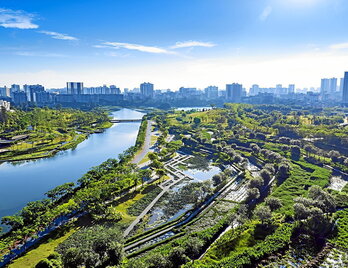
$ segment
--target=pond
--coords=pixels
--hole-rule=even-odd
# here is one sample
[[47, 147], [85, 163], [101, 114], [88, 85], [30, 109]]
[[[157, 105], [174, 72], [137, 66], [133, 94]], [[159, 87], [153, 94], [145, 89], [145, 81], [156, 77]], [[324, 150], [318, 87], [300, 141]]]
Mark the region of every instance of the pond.
[[[190, 210], [194, 208], [194, 203], [190, 201], [190, 196], [184, 197], [180, 195], [183, 188], [188, 186], [193, 183], [201, 183], [210, 181], [213, 176], [221, 172], [220, 168], [212, 165], [208, 162], [209, 164], [203, 169], [199, 169], [195, 168], [193, 169], [186, 167], [183, 171], [184, 174], [189, 176], [193, 179], [186, 179], [177, 184], [172, 187], [168, 193], [164, 195], [149, 213], [149, 219], [145, 230], [149, 230], [167, 222], [174, 220], [180, 217]], [[182, 204], [182, 200], [187, 200], [188, 203]]]

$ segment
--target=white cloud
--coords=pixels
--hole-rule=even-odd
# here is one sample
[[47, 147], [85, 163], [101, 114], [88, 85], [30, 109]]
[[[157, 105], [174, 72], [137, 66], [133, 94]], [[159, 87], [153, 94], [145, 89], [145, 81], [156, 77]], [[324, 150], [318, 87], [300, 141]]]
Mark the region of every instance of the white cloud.
[[[170, 88], [176, 91], [179, 87], [190, 85], [201, 89], [212, 84], [224, 90], [226, 83], [241, 82], [245, 88], [249, 88], [252, 84], [258, 84], [262, 87], [269, 87], [278, 84], [286, 85], [295, 83], [297, 87], [319, 87], [321, 77], [342, 77], [348, 66], [348, 53], [341, 53], [344, 51], [316, 52], [307, 50], [303, 53], [283, 55], [250, 55], [246, 57], [226, 55], [224, 57], [200, 59], [179, 59], [175, 61], [159, 61], [147, 62], [136, 61], [136, 63], [128, 62], [121, 64], [105, 64], [91, 68], [83, 64], [75, 63], [68, 65], [64, 68], [53, 69], [51, 74], [34, 71], [27, 72], [4, 70], [0, 71], [0, 80], [4, 84], [10, 85], [14, 83], [41, 83], [48, 87], [56, 88], [65, 86], [64, 81], [75, 80], [82, 80], [86, 85], [113, 84], [116, 80], [118, 86], [128, 88], [139, 87], [140, 82], [147, 81], [153, 82], [156, 88]], [[115, 63], [119, 60], [115, 58]]]
[[70, 36], [66, 34], [59, 33], [50, 31], [39, 31], [39, 33], [40, 33], [51, 36], [52, 38], [62, 40], [79, 40], [76, 37]]
[[[162, 48], [157, 47], [153, 46], [148, 46], [137, 44], [126, 43], [114, 42], [104, 42], [103, 45], [109, 48], [112, 48], [117, 49], [122, 48], [130, 50], [134, 50], [148, 53], [161, 54], [175, 54], [175, 52]], [[102, 46], [94, 46], [97, 47], [104, 47]]]
[[260, 20], [263, 21], [267, 20], [267, 19], [270, 15], [272, 13], [273, 9], [271, 6], [267, 6], [262, 12], [259, 17]]
[[347, 43], [343, 43], [333, 44], [329, 47], [332, 49], [337, 50], [344, 49], [348, 49], [348, 41]]
[[216, 46], [216, 44], [209, 42], [191, 41], [186, 41], [184, 42], [175, 42], [177, 43], [169, 48], [173, 49], [192, 47], [212, 47]]
[[33, 20], [35, 16], [32, 14], [24, 12], [25, 11], [6, 9], [0, 8], [0, 26], [7, 28], [29, 29], [35, 29], [39, 27], [37, 24], [32, 23], [32, 19]]
[[37, 52], [25, 51], [20, 51], [13, 53], [18, 56], [37, 57], [66, 57], [65, 55], [56, 53]]

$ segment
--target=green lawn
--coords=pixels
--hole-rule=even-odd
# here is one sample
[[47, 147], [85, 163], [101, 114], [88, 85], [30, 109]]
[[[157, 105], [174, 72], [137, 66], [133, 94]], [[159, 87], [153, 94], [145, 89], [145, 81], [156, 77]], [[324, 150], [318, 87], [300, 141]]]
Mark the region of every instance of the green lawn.
[[11, 264], [10, 263], [9, 268], [25, 268], [23, 267], [30, 268], [35, 267], [36, 264], [42, 259], [47, 257], [54, 252], [55, 248], [61, 243], [64, 241], [75, 232], [77, 231], [76, 229], [72, 229], [64, 235], [56, 239], [50, 239], [36, 248], [30, 251], [23, 256], [17, 259]]

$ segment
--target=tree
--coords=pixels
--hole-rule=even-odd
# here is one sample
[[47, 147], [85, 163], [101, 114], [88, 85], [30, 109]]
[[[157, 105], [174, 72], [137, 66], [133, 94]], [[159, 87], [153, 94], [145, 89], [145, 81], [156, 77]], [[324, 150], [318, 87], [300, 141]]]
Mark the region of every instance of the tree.
[[197, 117], [194, 118], [194, 123], [195, 125], [199, 125], [201, 123], [201, 119]]
[[186, 255], [192, 259], [196, 257], [200, 252], [204, 245], [203, 241], [200, 238], [196, 237], [190, 237], [185, 241]]
[[161, 180], [166, 173], [165, 169], [159, 168], [161, 169], [156, 169], [156, 171], [155, 171], [159, 178]]
[[173, 248], [170, 253], [168, 258], [171, 263], [176, 265], [179, 266], [186, 263], [190, 259], [186, 256], [185, 251], [185, 250], [183, 247], [179, 246]]
[[264, 182], [262, 178], [260, 177], [254, 177], [256, 178], [252, 178], [249, 182], [249, 188], [255, 188], [259, 189], [263, 186]]
[[264, 169], [260, 171], [260, 175], [263, 180], [264, 180], [264, 184], [267, 185], [268, 185], [269, 181], [270, 183], [271, 177], [271, 173], [266, 169]]
[[241, 157], [238, 153], [237, 156], [236, 154], [233, 161], [236, 163], [238, 163], [242, 162], [243, 159], [242, 156]]
[[62, 266], [62, 262], [60, 254], [56, 253], [53, 253], [48, 256], [48, 257], [41, 260], [35, 267], [36, 268], [61, 268]]
[[334, 197], [320, 187], [316, 185], [314, 185], [309, 188], [309, 192], [308, 196], [314, 201], [314, 205], [319, 208], [323, 211], [327, 213], [331, 213], [336, 211], [336, 205]]
[[168, 260], [166, 259], [164, 255], [159, 252], [157, 252], [152, 254], [151, 254], [149, 258], [147, 258], [147, 260], [146, 267], [151, 268], [166, 268], [170, 265]]
[[150, 152], [148, 155], [148, 157], [151, 161], [158, 160], [158, 154], [154, 152]]
[[313, 146], [308, 144], [307, 143], [304, 147], [305, 152], [306, 151], [308, 157], [314, 150], [313, 149]]
[[332, 160], [334, 162], [338, 162], [338, 158], [340, 157], [340, 153], [338, 151], [332, 150], [331, 150], [328, 155]]
[[289, 177], [290, 167], [288, 163], [287, 162], [283, 162], [279, 165], [277, 175], [279, 182], [283, 182], [281, 181]]
[[272, 210], [270, 211], [273, 211], [279, 209], [281, 206], [282, 208], [282, 201], [281, 203], [280, 199], [273, 197], [268, 197], [265, 201], [267, 206]]
[[247, 194], [247, 200], [259, 199], [258, 198], [260, 197], [260, 193], [259, 189], [255, 188], [250, 188], [252, 189], [248, 189]]
[[220, 174], [217, 174], [212, 177], [213, 185], [215, 186], [219, 185], [222, 181]]
[[301, 203], [295, 203], [294, 206], [294, 216], [296, 220], [302, 220], [307, 219], [310, 214], [310, 210]]
[[257, 207], [254, 213], [255, 216], [261, 220], [262, 224], [263, 224], [271, 219], [272, 215], [270, 208], [267, 206], [260, 206], [258, 207]]
[[123, 239], [120, 230], [114, 227], [107, 227], [96, 225], [95, 226], [79, 230], [58, 246], [58, 251], [62, 256], [64, 267], [76, 267], [85, 266], [88, 268], [111, 265], [119, 265], [123, 257], [123, 247], [121, 243]]
[[2, 217], [1, 222], [2, 224], [12, 226], [10, 227], [14, 230], [19, 228], [23, 226], [24, 225], [24, 221], [23, 217], [22, 217], [18, 215], [13, 215], [15, 216], [6, 216]]
[[49, 198], [50, 198], [54, 201], [58, 199], [60, 197], [73, 192], [74, 183], [72, 182], [68, 182], [61, 185], [60, 185], [49, 191], [44, 194]]
[[226, 168], [223, 172], [225, 175], [225, 176], [229, 177], [232, 176], [233, 172], [234, 171], [230, 168]]
[[257, 144], [253, 143], [252, 144], [251, 142], [250, 147], [255, 154], [258, 154], [259, 153], [261, 149]]
[[275, 172], [275, 168], [273, 164], [268, 163], [264, 166], [264, 170], [266, 170], [270, 172], [272, 174], [276, 173]]
[[152, 173], [150, 169], [144, 169], [140, 170], [140, 175], [142, 179], [142, 185], [146, 179], [150, 179]]
[[299, 160], [301, 155], [301, 150], [299, 146], [297, 145], [293, 145], [295, 146], [291, 146], [291, 158], [294, 160]]

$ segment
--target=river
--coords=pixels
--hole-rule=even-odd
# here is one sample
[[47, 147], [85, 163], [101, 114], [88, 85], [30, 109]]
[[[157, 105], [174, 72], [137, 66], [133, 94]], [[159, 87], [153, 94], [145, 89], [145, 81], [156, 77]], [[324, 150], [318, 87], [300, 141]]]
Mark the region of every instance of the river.
[[[76, 148], [60, 152], [51, 158], [18, 162], [14, 164], [7, 162], [0, 165], [0, 218], [7, 215], [12, 215], [25, 206], [28, 202], [45, 198], [44, 193], [53, 188], [66, 182], [75, 182], [92, 167], [98, 165], [109, 158], [117, 158], [118, 155], [135, 144], [138, 131], [140, 126], [140, 122], [134, 122], [132, 123], [123, 123], [115, 124], [103, 133], [90, 135], [88, 139], [79, 144]], [[128, 109], [122, 109], [111, 114], [114, 118], [121, 119], [135, 119], [142, 118], [144, 113]]]

